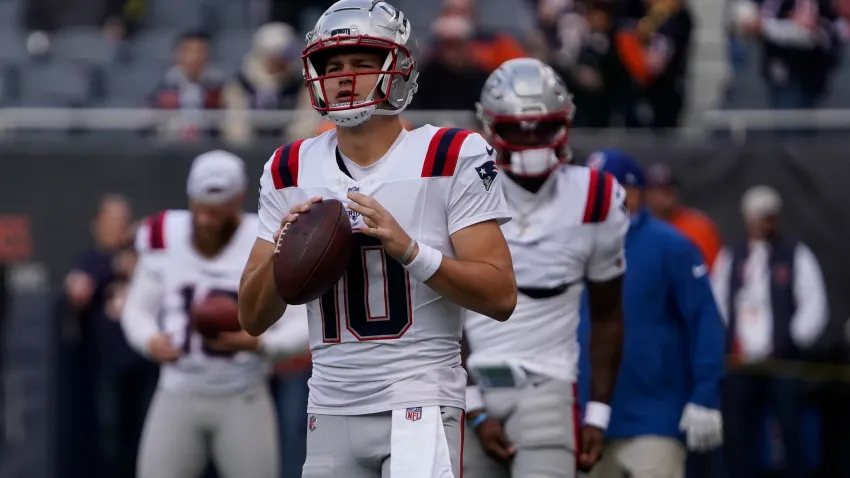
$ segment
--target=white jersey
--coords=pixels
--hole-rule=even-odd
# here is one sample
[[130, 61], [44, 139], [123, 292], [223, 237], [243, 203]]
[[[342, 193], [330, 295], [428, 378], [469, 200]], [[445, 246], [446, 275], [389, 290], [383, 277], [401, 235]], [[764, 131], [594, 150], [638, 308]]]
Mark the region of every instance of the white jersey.
[[577, 378], [579, 350], [577, 339], [580, 301], [585, 281], [605, 281], [625, 273], [624, 240], [631, 221], [624, 204], [625, 191], [612, 176], [585, 167], [569, 165], [557, 169], [537, 193], [531, 193], [506, 177], [504, 184], [507, 201], [514, 220], [501, 227], [510, 247], [519, 294], [516, 307], [509, 321], [497, 322], [468, 310], [465, 330], [471, 353], [467, 364], [495, 365], [504, 364], [522, 368], [527, 372], [572, 382]]
[[[461, 364], [459, 340], [462, 334], [462, 309], [410, 276], [402, 266], [383, 251], [380, 241], [356, 231], [363, 223], [359, 214], [349, 211], [357, 247], [345, 275], [334, 289], [308, 305], [309, 327], [313, 365], [308, 412], [343, 415], [367, 414], [416, 406], [452, 406], [464, 409], [466, 374]], [[412, 238], [451, 257], [456, 257], [449, 237], [458, 230], [488, 220], [508, 221], [509, 217], [494, 162], [493, 151], [480, 135], [463, 130], [426, 126], [401, 134], [385, 156], [369, 167], [350, 170], [353, 164], [338, 152], [336, 130], [280, 148], [267, 163], [261, 181], [259, 213], [261, 226], [258, 236], [270, 242], [286, 211], [315, 195], [348, 203], [347, 192], [356, 190], [379, 201]]]
[[[150, 216], [137, 235], [136, 243], [139, 259], [122, 316], [122, 324], [129, 343], [143, 354], [148, 355], [148, 343], [153, 336], [162, 332], [169, 334], [175, 347], [184, 354], [175, 362], [162, 365], [158, 385], [164, 389], [211, 395], [232, 394], [261, 383], [270, 371], [269, 357], [251, 352], [223, 353], [210, 350], [204, 344], [202, 336], [192, 328], [188, 314], [191, 306], [211, 294], [224, 294], [236, 298], [241, 275], [255, 239], [258, 222], [256, 214], [243, 214], [241, 223], [231, 240], [215, 258], [206, 258], [198, 253], [192, 243], [192, 216], [188, 210], [168, 210]], [[281, 323], [277, 330], [270, 330], [261, 338], [267, 356], [293, 354], [306, 350], [306, 331], [298, 333], [298, 312], [296, 308]], [[288, 336], [283, 336], [279, 331], [290, 326]], [[299, 319], [306, 324], [306, 316]]]

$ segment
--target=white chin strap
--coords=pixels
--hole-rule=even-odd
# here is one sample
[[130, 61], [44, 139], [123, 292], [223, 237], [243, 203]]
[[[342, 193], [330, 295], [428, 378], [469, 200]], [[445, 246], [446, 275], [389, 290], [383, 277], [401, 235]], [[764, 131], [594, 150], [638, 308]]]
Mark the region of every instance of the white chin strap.
[[330, 111], [326, 113], [328, 119], [338, 126], [341, 127], [353, 127], [362, 124], [368, 120], [376, 110], [376, 105], [369, 105], [345, 110], [335, 111]]
[[511, 152], [510, 157], [511, 172], [518, 175], [525, 175], [529, 176], [542, 175], [550, 171], [557, 166], [559, 161], [553, 149], [549, 148], [543, 148], [539, 149], [531, 149]]

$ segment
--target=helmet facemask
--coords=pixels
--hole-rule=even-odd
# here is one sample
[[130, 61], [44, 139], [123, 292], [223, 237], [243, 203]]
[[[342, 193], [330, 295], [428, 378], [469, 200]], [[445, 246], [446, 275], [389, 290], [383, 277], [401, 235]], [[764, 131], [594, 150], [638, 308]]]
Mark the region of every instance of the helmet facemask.
[[[386, 39], [365, 36], [339, 35], [324, 41], [316, 42], [305, 48], [303, 56], [305, 83], [309, 91], [313, 107], [322, 115], [339, 126], [346, 127], [356, 126], [365, 122], [374, 114], [385, 115], [397, 115], [406, 108], [415, 89], [405, 88], [405, 84], [415, 72], [414, 65], [409, 50], [404, 46]], [[328, 72], [327, 66], [330, 59], [335, 55], [356, 53], [378, 54], [382, 59], [379, 69], [350, 71], [336, 71]], [[378, 76], [375, 85], [366, 97], [356, 98], [358, 81], [371, 80], [368, 76]], [[326, 86], [326, 81], [340, 81], [336, 78], [346, 78], [351, 80], [349, 85], [343, 85], [334, 98], [330, 98]], [[350, 93], [347, 98], [345, 92]]]
[[514, 176], [526, 178], [545, 178], [561, 164], [569, 162], [571, 153], [567, 145], [571, 121], [570, 114], [565, 111], [552, 113], [511, 115], [498, 115], [482, 112], [484, 128], [489, 140], [499, 151], [498, 161], [501, 168]]

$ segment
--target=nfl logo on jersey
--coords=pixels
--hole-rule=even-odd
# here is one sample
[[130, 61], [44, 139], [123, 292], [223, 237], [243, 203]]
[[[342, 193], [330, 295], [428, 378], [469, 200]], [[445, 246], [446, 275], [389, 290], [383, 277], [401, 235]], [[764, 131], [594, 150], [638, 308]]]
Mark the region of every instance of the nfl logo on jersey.
[[[357, 219], [360, 215], [361, 214], [357, 212], [349, 209], [347, 209], [347, 213], [349, 216], [351, 221], [356, 221]], [[359, 186], [355, 186], [348, 188], [348, 192], [359, 192], [360, 189]]]
[[315, 415], [310, 415], [308, 419], [308, 428], [310, 432], [315, 431], [315, 430], [317, 426], [317, 419]]
[[422, 416], [422, 407], [414, 407], [412, 408], [407, 408], [406, 413], [406, 419], [413, 422], [420, 420]]

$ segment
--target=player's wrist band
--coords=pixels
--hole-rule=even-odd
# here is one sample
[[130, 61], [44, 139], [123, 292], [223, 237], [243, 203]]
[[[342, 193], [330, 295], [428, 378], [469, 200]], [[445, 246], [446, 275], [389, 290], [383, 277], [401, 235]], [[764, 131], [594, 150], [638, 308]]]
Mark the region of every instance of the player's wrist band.
[[470, 427], [474, 430], [490, 417], [488, 415], [486, 412], [483, 411], [477, 415], [473, 418], [468, 421]]
[[602, 430], [606, 430], [610, 420], [611, 408], [609, 405], [599, 402], [591, 401], [587, 403], [584, 423], [588, 425], [593, 426]]
[[420, 282], [424, 282], [431, 278], [440, 267], [443, 257], [441, 252], [422, 243], [418, 243], [418, 252], [415, 258], [409, 263], [403, 266], [410, 274]]
[[485, 403], [481, 391], [479, 387], [475, 385], [471, 385], [466, 387], [466, 410], [469, 412], [476, 410], [480, 410], [485, 408]]
[[401, 260], [401, 264], [403, 265], [407, 264], [415, 249], [416, 245], [417, 242], [415, 240], [411, 239], [410, 244], [407, 250]]

